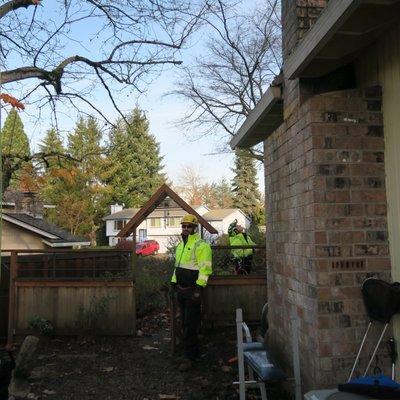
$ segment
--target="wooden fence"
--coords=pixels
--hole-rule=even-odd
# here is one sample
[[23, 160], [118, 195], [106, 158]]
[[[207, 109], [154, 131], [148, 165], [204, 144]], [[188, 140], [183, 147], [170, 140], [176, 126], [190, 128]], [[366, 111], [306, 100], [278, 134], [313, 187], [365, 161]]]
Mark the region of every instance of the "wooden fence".
[[264, 305], [267, 301], [267, 280], [266, 275], [250, 275], [246, 276], [212, 276], [209, 280], [209, 282], [204, 294], [204, 319], [206, 323], [221, 325], [235, 325], [235, 312], [236, 308], [242, 308], [244, 316], [248, 322], [260, 321], [261, 312]]
[[[107, 306], [98, 321], [98, 332], [104, 334], [126, 335], [135, 333], [136, 315], [136, 289], [132, 271], [132, 253], [122, 250], [22, 250], [10, 250], [10, 257], [2, 257], [2, 283], [0, 287], [0, 317], [3, 321], [8, 319], [8, 324], [0, 325], [0, 334], [7, 328], [8, 342], [12, 341], [14, 335], [29, 333], [29, 320], [36, 315], [52, 322], [55, 334], [81, 334], [86, 319], [92, 318], [90, 314], [96, 314], [97, 303], [103, 304], [107, 299]], [[255, 246], [252, 267], [252, 274], [245, 276], [232, 275], [235, 269], [230, 246], [213, 246], [213, 262], [215, 274], [210, 279], [205, 293], [204, 306], [204, 318], [206, 322], [215, 325], [230, 325], [234, 323], [235, 309], [241, 307], [244, 311], [246, 321], [259, 321], [261, 310], [267, 299], [267, 283], [265, 271], [265, 247]]]
[[131, 260], [130, 253], [126, 251], [62, 251], [47, 250], [25, 251], [10, 251], [10, 257], [2, 260], [3, 269], [9, 271], [8, 331], [7, 335], [9, 344], [13, 341], [14, 335], [26, 334], [32, 331], [29, 325], [29, 320], [36, 316], [51, 321], [55, 334], [84, 334], [95, 328], [97, 333], [125, 335], [135, 334], [136, 328], [135, 286], [131, 271]]

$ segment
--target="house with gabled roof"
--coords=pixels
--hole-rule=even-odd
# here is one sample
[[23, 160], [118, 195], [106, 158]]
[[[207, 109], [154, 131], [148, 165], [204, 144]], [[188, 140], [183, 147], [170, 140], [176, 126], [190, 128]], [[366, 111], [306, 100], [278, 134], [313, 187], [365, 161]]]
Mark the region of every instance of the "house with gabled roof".
[[40, 250], [40, 249], [63, 248], [65, 249], [89, 246], [90, 242], [86, 238], [72, 234], [61, 228], [51, 223], [43, 218], [43, 210], [44, 206], [42, 202], [38, 200], [35, 193], [29, 192], [7, 191], [3, 203], [1, 217], [2, 221], [1, 238], [1, 250], [13, 249], [17, 250], [30, 249]]
[[[136, 241], [141, 242], [145, 240], [156, 240], [160, 245], [159, 253], [164, 253], [180, 238], [181, 232], [180, 222], [182, 218], [188, 212], [183, 209], [171, 199], [167, 197], [168, 198], [155, 208], [139, 225], [136, 232]], [[228, 228], [230, 223], [236, 219], [238, 223], [247, 228], [250, 226], [251, 219], [239, 209], [220, 209], [208, 210], [210, 209], [203, 205], [190, 206], [217, 230], [213, 237], [227, 233]], [[121, 239], [117, 236], [120, 230], [139, 212], [140, 208], [130, 208], [124, 209], [119, 205], [111, 205], [111, 214], [103, 218], [106, 223], [106, 235], [108, 238], [110, 246], [115, 246]]]
[[[290, 364], [290, 317], [294, 312], [300, 321], [299, 345], [302, 376], [305, 389], [334, 386], [347, 380], [367, 325], [367, 317], [360, 290], [362, 282], [369, 277], [377, 277], [387, 281], [400, 279], [400, 162], [400, 0], [282, 0], [283, 68], [231, 141], [231, 148], [248, 148], [261, 142], [264, 146], [267, 269], [269, 313], [269, 339], [274, 349]], [[383, 353], [379, 356], [378, 367], [384, 371], [391, 365]], [[376, 331], [366, 341], [367, 348], [373, 348], [379, 338]], [[394, 320], [393, 335], [400, 342], [400, 321]], [[367, 366], [368, 354], [361, 353], [361, 365]]]
[[246, 228], [250, 228], [251, 221], [250, 217], [246, 215], [243, 211], [237, 208], [229, 208], [227, 209], [214, 209], [207, 212], [203, 214], [203, 218], [207, 220], [218, 232], [218, 236], [219, 235], [227, 234], [229, 225], [235, 220], [236, 220], [238, 224]]
[[[136, 233], [137, 233], [136, 242], [141, 242], [145, 240], [156, 240], [160, 246], [159, 253], [165, 253], [168, 248], [181, 233], [180, 222], [182, 218], [187, 212], [180, 207], [171, 199], [167, 198], [142, 221], [138, 227]], [[120, 239], [117, 236], [120, 230], [125, 227], [128, 222], [139, 212], [140, 208], [128, 208], [124, 209], [122, 205], [115, 204], [111, 206], [111, 213], [102, 219], [106, 222], [106, 234], [110, 246], [115, 246]], [[209, 210], [206, 206], [192, 206], [201, 216]]]
[[2, 212], [2, 226], [1, 249], [20, 249], [71, 248], [81, 247], [90, 245], [90, 241], [83, 237], [71, 234], [63, 229], [49, 222], [42, 218], [38, 218], [24, 213], [20, 213]]

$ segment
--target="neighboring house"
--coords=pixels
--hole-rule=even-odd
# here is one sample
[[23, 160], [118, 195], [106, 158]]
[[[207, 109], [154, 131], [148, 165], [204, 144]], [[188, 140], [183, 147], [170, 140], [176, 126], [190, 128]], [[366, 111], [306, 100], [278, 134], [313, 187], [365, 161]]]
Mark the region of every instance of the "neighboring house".
[[[174, 243], [178, 239], [181, 232], [180, 223], [181, 219], [187, 213], [168, 198], [148, 216], [138, 227], [136, 241], [139, 242], [146, 240], [156, 240], [160, 245], [160, 253], [165, 253], [170, 245]], [[122, 205], [115, 204], [111, 206], [111, 214], [103, 218], [106, 223], [106, 235], [108, 238], [110, 246], [115, 246], [118, 242], [119, 238], [116, 237], [118, 233], [126, 224], [140, 209], [134, 208], [123, 209]], [[205, 214], [209, 209], [202, 205], [200, 206], [193, 206], [196, 212], [201, 215]]]
[[[300, 357], [304, 389], [332, 386], [347, 380], [365, 329], [367, 319], [359, 288], [366, 277], [378, 277], [387, 281], [400, 279], [400, 56], [400, 0], [306, 0], [302, 1], [282, 0], [283, 42], [283, 69], [232, 139], [230, 146], [246, 148], [264, 142], [267, 256], [269, 316], [269, 339], [273, 347], [286, 361], [291, 359], [289, 318], [295, 311], [300, 319]], [[377, 343], [377, 331], [367, 339], [367, 349]], [[393, 330], [396, 340], [400, 344], [400, 327], [398, 319]], [[366, 366], [367, 352], [362, 352], [362, 363]], [[379, 364], [386, 372], [390, 362]]]
[[43, 209], [47, 206], [38, 200], [35, 193], [29, 192], [7, 191], [2, 206], [1, 250], [14, 249], [23, 250], [28, 249], [35, 250], [57, 248], [73, 248], [85, 246], [89, 246], [90, 242], [86, 238], [74, 235], [43, 219]]
[[248, 216], [239, 209], [215, 209], [209, 211], [202, 215], [205, 220], [206, 220], [218, 231], [218, 235], [227, 234], [229, 225], [236, 219], [239, 225], [241, 225], [246, 228], [250, 227], [251, 220]]
[[25, 213], [2, 212], [2, 219], [1, 244], [1, 250], [12, 249], [35, 249], [68, 248], [73, 248], [85, 246], [89, 246], [90, 242], [85, 238], [73, 235], [41, 218], [34, 217]]
[[[139, 242], [145, 240], [156, 240], [160, 245], [160, 253], [165, 253], [170, 245], [180, 238], [181, 231], [180, 222], [186, 212], [171, 201], [169, 201], [156, 208], [138, 227], [136, 240]], [[207, 221], [218, 231], [218, 235], [226, 233], [231, 222], [237, 219], [239, 223], [247, 228], [250, 224], [250, 219], [240, 209], [222, 209], [210, 210], [204, 205], [191, 207]], [[116, 237], [118, 233], [126, 224], [139, 210], [138, 208], [122, 209], [121, 205], [112, 205], [111, 208], [112, 213], [104, 218], [106, 222], [106, 235], [109, 239], [109, 246], [115, 246], [120, 238]]]

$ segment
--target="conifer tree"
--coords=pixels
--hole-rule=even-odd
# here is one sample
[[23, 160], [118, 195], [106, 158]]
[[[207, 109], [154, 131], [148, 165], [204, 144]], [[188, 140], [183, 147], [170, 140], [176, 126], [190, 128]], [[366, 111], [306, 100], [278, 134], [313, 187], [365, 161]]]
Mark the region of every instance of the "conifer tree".
[[124, 203], [126, 207], [137, 207], [143, 205], [153, 193], [165, 180], [162, 170], [162, 158], [159, 153], [159, 145], [156, 141], [153, 135], [149, 134], [149, 123], [145, 115], [139, 108], [135, 108], [131, 114], [126, 117], [128, 123], [120, 119], [110, 134], [109, 153], [108, 163], [109, 162], [107, 183], [112, 187], [112, 201], [120, 203]]
[[[55, 128], [50, 128], [46, 133], [45, 137], [39, 145], [39, 151], [45, 154], [58, 153], [61, 155], [65, 153], [65, 149], [62, 141]], [[43, 170], [47, 171], [52, 168], [59, 168], [62, 166], [62, 162], [64, 157], [56, 156], [47, 157], [45, 162], [43, 164]]]
[[28, 168], [30, 164], [28, 160], [30, 153], [29, 141], [24, 129], [22, 121], [18, 113], [15, 108], [12, 108], [8, 114], [1, 132], [2, 164], [2, 185], [3, 191], [10, 186], [18, 187], [18, 180], [20, 179], [22, 171]]
[[241, 149], [237, 149], [235, 153], [235, 164], [233, 171], [235, 175], [232, 182], [232, 190], [234, 193], [234, 206], [241, 209], [254, 220], [259, 220], [260, 196], [257, 183], [257, 175], [255, 166], [255, 162], [248, 150]]
[[[57, 207], [47, 215], [51, 220], [74, 234], [85, 235], [90, 237], [92, 244], [96, 243], [96, 233], [109, 201], [107, 187], [102, 182], [102, 176], [104, 165], [103, 149], [100, 142], [102, 134], [94, 118], [90, 117], [86, 119], [80, 118], [77, 122], [74, 132], [68, 135], [68, 141], [66, 151], [71, 157], [70, 161], [63, 159], [63, 163], [52, 163], [45, 173], [46, 177], [42, 192], [44, 198]], [[53, 144], [55, 149], [63, 151], [62, 143], [54, 131], [50, 130], [40, 148], [45, 150]]]

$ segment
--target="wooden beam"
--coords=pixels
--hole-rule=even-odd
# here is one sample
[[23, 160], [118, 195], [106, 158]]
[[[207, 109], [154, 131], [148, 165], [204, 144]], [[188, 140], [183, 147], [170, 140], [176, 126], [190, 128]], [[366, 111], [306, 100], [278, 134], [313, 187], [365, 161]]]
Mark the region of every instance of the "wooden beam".
[[15, 287], [133, 287], [135, 283], [131, 280], [108, 280], [100, 279], [96, 280], [89, 278], [91, 280], [50, 280], [30, 278], [25, 278], [28, 280], [24, 280], [23, 278], [18, 278], [15, 282]]
[[198, 218], [199, 222], [206, 230], [212, 234], [216, 234], [219, 232], [210, 224], [188, 204], [176, 193], [164, 183], [151, 197], [131, 219], [125, 226], [117, 235], [117, 237], [127, 237], [138, 227], [159, 204], [167, 197], [169, 197], [173, 200], [184, 210], [188, 213], [194, 215]]
[[[137, 265], [136, 242], [136, 226], [133, 230], [132, 247], [132, 261], [131, 259], [132, 267], [132, 275], [133, 279], [136, 279], [136, 275], [135, 275], [137, 271], [136, 269]], [[132, 334], [136, 336], [136, 298], [137, 290], [134, 290], [132, 297], [132, 314], [133, 312], [132, 319]]]
[[9, 302], [8, 325], [7, 345], [11, 346], [13, 342], [14, 331], [15, 325], [15, 319], [16, 311], [15, 309], [17, 305], [16, 302], [16, 293], [17, 289], [16, 284], [16, 279], [18, 275], [18, 253], [13, 251], [10, 257], [10, 273], [9, 296]]

